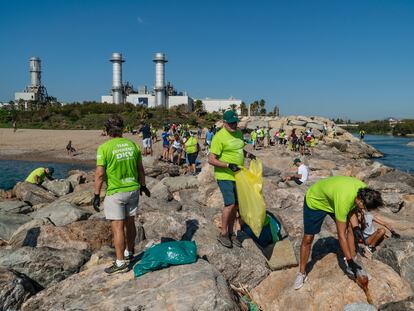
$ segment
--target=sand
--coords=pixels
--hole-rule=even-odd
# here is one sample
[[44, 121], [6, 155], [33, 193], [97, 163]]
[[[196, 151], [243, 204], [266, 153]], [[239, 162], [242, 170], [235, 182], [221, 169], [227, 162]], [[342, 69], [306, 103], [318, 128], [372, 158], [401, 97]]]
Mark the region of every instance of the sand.
[[[0, 159], [7, 160], [21, 160], [47, 162], [82, 163], [91, 164], [95, 163], [96, 153], [98, 146], [108, 140], [109, 137], [100, 135], [102, 131], [96, 130], [51, 130], [29, 129], [19, 129], [14, 134], [12, 129], [0, 129]], [[66, 146], [69, 140], [72, 140], [72, 146], [78, 151], [73, 155], [67, 155]], [[142, 149], [142, 140], [139, 135], [125, 134], [124, 137], [128, 138], [140, 144]], [[159, 140], [154, 146], [154, 155], [160, 155], [162, 146]]]

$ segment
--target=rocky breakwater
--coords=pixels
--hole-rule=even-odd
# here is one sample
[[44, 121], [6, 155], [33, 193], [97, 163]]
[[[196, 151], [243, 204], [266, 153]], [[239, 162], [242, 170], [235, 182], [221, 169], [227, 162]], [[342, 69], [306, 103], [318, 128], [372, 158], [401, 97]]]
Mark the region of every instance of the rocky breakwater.
[[[283, 146], [272, 146], [255, 152], [264, 162], [264, 187], [263, 192], [268, 210], [281, 220], [287, 237], [269, 249], [263, 250], [246, 237], [241, 248], [226, 249], [217, 242], [223, 201], [211, 168], [202, 157], [202, 169], [198, 176], [183, 176], [177, 167], [145, 157], [144, 165], [148, 173], [147, 184], [152, 193], [151, 198], [141, 197], [139, 213], [136, 218], [136, 252], [140, 253], [151, 243], [175, 240], [194, 240], [198, 247], [198, 260], [195, 264], [168, 268], [149, 273], [135, 280], [132, 272], [108, 277], [102, 270], [113, 261], [114, 253], [110, 227], [101, 213], [96, 213], [90, 205], [93, 189], [93, 173], [75, 172], [78, 177], [69, 176], [70, 185], [68, 194], [62, 194], [63, 184], [58, 190], [38, 191], [24, 184], [16, 186], [14, 197], [0, 202], [0, 309], [27, 310], [247, 310], [233, 289], [242, 285], [249, 290], [254, 301], [265, 310], [348, 310], [353, 304], [366, 305], [366, 295], [354, 282], [347, 278], [338, 265], [339, 250], [334, 223], [327, 219], [322, 231], [315, 239], [312, 257], [315, 262], [308, 281], [299, 292], [291, 288], [297, 269], [297, 257], [302, 234], [302, 210], [304, 194], [310, 185], [321, 178], [338, 174], [358, 177], [384, 193], [387, 205], [377, 212], [404, 237], [399, 241], [389, 238], [372, 259], [361, 259], [371, 277], [370, 286], [375, 307], [390, 310], [396, 306], [409, 306], [412, 294], [413, 274], [411, 270], [412, 244], [414, 233], [414, 181], [413, 177], [377, 163], [372, 158], [376, 151], [345, 132], [337, 137], [324, 137], [304, 160], [311, 169], [310, 181], [299, 187], [287, 187], [280, 182], [281, 177], [290, 167], [292, 160], [299, 155]], [[344, 144], [347, 148], [338, 148], [331, 143]]]

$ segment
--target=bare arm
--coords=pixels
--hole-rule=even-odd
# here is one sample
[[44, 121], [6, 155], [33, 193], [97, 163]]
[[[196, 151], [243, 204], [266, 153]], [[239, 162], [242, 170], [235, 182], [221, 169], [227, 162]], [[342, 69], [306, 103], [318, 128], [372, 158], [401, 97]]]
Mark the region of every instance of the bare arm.
[[40, 183], [40, 178], [37, 174], [36, 176], [35, 174], [34, 179], [37, 185], [41, 184]]
[[346, 235], [347, 223], [341, 222], [337, 220], [336, 221], [336, 225], [338, 234], [338, 238], [341, 249], [345, 256], [346, 260], [348, 260], [352, 259], [352, 255], [348, 245]]
[[101, 191], [102, 185], [104, 180], [105, 172], [105, 168], [102, 166], [98, 166], [96, 167], [95, 176], [94, 195], [99, 195]]
[[385, 227], [389, 230], [391, 231], [393, 230], [392, 226], [391, 226], [381, 218], [378, 216], [374, 216], [373, 221]]
[[228, 167], [228, 163], [223, 162], [217, 159], [217, 155], [210, 153], [208, 157], [208, 163], [211, 165], [216, 166], [214, 167], [226, 168]]
[[145, 175], [145, 171], [142, 162], [142, 160], [139, 160], [137, 166], [138, 172], [138, 176], [140, 185], [145, 186], [146, 186]]

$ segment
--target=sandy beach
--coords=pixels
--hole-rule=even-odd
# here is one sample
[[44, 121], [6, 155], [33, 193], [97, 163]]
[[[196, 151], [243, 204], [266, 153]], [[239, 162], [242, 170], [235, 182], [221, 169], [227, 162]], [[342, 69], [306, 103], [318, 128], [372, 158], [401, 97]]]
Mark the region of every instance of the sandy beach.
[[[29, 129], [20, 129], [15, 133], [10, 129], [1, 128], [0, 131], [0, 159], [7, 160], [11, 159], [16, 160], [62, 162], [68, 163], [79, 162], [90, 164], [94, 163], [98, 146], [110, 138], [106, 136], [101, 136], [101, 130], [51, 130]], [[66, 146], [69, 140], [72, 140], [72, 145], [76, 148], [77, 152], [73, 156], [67, 155]], [[142, 149], [142, 140], [139, 135], [125, 134], [124, 137], [128, 138], [140, 144]], [[159, 154], [162, 147], [159, 140], [154, 146], [155, 155]]]

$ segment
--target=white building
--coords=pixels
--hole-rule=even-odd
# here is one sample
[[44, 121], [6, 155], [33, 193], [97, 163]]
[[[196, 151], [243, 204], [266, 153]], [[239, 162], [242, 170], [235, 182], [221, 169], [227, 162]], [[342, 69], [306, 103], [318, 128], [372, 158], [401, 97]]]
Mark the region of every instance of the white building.
[[[126, 96], [126, 102], [131, 103], [135, 105], [142, 105], [149, 108], [155, 108], [155, 96], [151, 94], [145, 93], [147, 94], [134, 93]], [[189, 112], [193, 111], [194, 102], [192, 98], [186, 95], [179, 95], [175, 96], [166, 96], [166, 102], [167, 108], [169, 108], [182, 105], [186, 106]], [[113, 95], [105, 95], [101, 97], [101, 103], [113, 103]]]
[[203, 103], [203, 107], [205, 111], [210, 112], [220, 112], [220, 111], [232, 109], [232, 105], [236, 105], [236, 109], [237, 113], [240, 113], [240, 106], [243, 100], [231, 98], [227, 99], [216, 99], [206, 98], [204, 99], [200, 99]]

